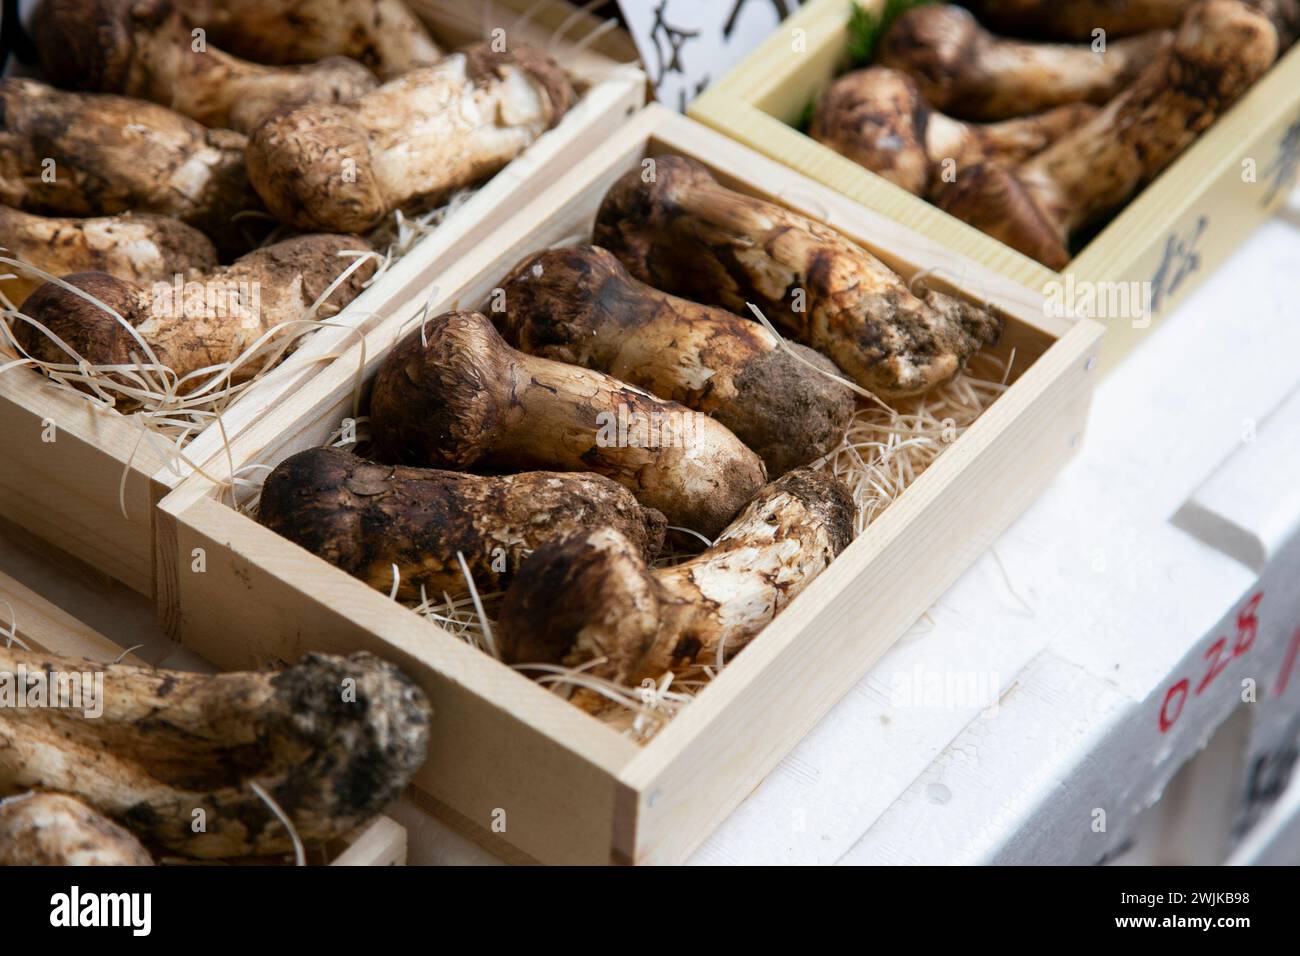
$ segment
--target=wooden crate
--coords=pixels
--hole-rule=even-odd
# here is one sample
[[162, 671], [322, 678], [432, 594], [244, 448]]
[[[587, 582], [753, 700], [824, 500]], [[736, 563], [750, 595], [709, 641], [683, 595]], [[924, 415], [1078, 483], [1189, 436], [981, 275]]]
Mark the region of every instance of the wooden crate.
[[1149, 283], [1151, 313], [1101, 320], [1108, 328], [1101, 355], [1103, 373], [1113, 367], [1190, 291], [1284, 201], [1300, 164], [1300, 47], [1292, 48], [1254, 88], [1123, 210], [1058, 274], [828, 148], [795, 128], [803, 112], [847, 65], [847, 28], [852, 4], [879, 11], [885, 0], [811, 0], [751, 54], [689, 106], [690, 115], [855, 200], [1032, 289], [1043, 290], [1072, 276], [1076, 283]]
[[[5, 574], [0, 573], [0, 600], [6, 602], [5, 612], [0, 612], [0, 624], [31, 649], [60, 656], [77, 657], [100, 663], [124, 661], [136, 664], [144, 663], [98, 632]], [[404, 865], [406, 861], [407, 830], [390, 817], [377, 816], [328, 847], [329, 866], [379, 866]]]
[[[335, 354], [359, 340], [347, 327], [363, 331], [386, 317], [394, 305], [428, 293], [451, 262], [477, 247], [529, 197], [561, 175], [644, 102], [645, 78], [639, 69], [625, 64], [626, 38], [602, 33], [589, 47], [578, 47], [594, 21], [578, 16], [558, 38], [555, 31], [578, 13], [568, 2], [496, 1], [489, 15], [460, 3], [425, 0], [420, 11], [443, 42], [454, 46], [477, 40], [491, 23], [506, 23], [510, 38], [548, 46], [565, 68], [588, 86], [581, 100], [561, 123], [490, 180], [338, 316], [307, 339], [297, 352], [233, 404], [222, 417], [222, 427], [210, 426], [193, 438], [179, 457], [158, 436], [146, 436], [135, 418], [94, 408], [80, 396], [60, 390], [29, 369], [15, 368], [0, 374], [0, 433], [5, 439], [5, 453], [0, 456], [0, 514], [145, 595], [153, 595], [156, 574], [153, 517], [156, 504], [200, 463], [212, 457], [233, 437], [316, 374]], [[11, 358], [0, 347], [0, 367]]]
[[[954, 256], [937, 244], [683, 117], [651, 105], [500, 231], [494, 244], [448, 271], [446, 294], [433, 308], [477, 307], [522, 256], [586, 232], [609, 185], [649, 155], [672, 153], [695, 157], [732, 188], [774, 200], [827, 222], [875, 252], [907, 278], [936, 265], [967, 274], [968, 285], [937, 283], [961, 295], [975, 289], [1008, 319], [1001, 352], [1016, 349], [1018, 374], [1008, 391], [688, 706], [648, 744], [640, 746], [521, 675], [230, 507], [213, 481], [196, 476], [162, 502], [159, 521], [165, 540], [161, 614], [168, 629], [203, 656], [229, 668], [316, 650], [374, 650], [400, 665], [427, 690], [436, 710], [430, 760], [415, 780], [427, 806], [507, 858], [562, 863], [663, 863], [683, 860], [1026, 505], [1070, 456], [1085, 424], [1100, 326], [1045, 317], [1041, 296]], [[274, 465], [295, 451], [321, 444], [352, 411], [357, 355], [347, 355], [235, 441], [233, 462]], [[368, 379], [396, 340], [410, 331], [423, 303], [414, 301], [367, 337], [365, 359]], [[230, 464], [213, 461], [208, 468], [217, 477]]]

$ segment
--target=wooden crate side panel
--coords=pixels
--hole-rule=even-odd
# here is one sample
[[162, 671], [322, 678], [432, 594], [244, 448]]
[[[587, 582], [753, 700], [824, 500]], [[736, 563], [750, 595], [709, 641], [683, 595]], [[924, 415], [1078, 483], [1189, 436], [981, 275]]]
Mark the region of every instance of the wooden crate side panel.
[[0, 596], [12, 609], [14, 619], [2, 622], [14, 628], [15, 636], [30, 648], [61, 656], [83, 658], [97, 662], [112, 662], [120, 659], [131, 663], [142, 663], [135, 655], [123, 655], [123, 649], [115, 643], [16, 580], [0, 572]]
[[[145, 595], [153, 590], [152, 505], [165, 490], [148, 477], [164, 463], [155, 436], [142, 437], [141, 429], [119, 414], [97, 409], [78, 397], [62, 393], [28, 368], [14, 368], [0, 374], [0, 430], [5, 446], [0, 458], [0, 515]], [[125, 474], [125, 516], [118, 501]]]
[[295, 659], [308, 650], [339, 654], [370, 650], [399, 666], [425, 689], [434, 708], [428, 761], [413, 783], [485, 829], [505, 826], [504, 837], [531, 856], [549, 863], [607, 863], [609, 856], [613, 816], [614, 773], [635, 754], [636, 746], [506, 666], [425, 621], [351, 577], [215, 501], [204, 498], [176, 517], [180, 552], [201, 548], [206, 561], [201, 572], [183, 570], [179, 578], [182, 642], [221, 668], [239, 669]]
[[[636, 847], [627, 848], [637, 863], [673, 863], [683, 861], [835, 703], [914, 622], [918, 609], [930, 606], [1038, 494], [1071, 455], [1085, 426], [1095, 372], [1085, 370], [1101, 330], [1083, 323], [1060, 342], [951, 449], [780, 617], [733, 662], [704, 694], [672, 722], [623, 773], [625, 814], [632, 816]], [[1018, 463], [1014, 475], [1008, 474], [1009, 461]]]

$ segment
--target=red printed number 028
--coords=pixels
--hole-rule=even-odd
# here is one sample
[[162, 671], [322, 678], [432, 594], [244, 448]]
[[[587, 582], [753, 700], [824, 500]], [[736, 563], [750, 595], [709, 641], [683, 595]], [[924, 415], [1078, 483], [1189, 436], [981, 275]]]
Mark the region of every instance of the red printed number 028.
[[1200, 696], [1226, 667], [1231, 660], [1248, 652], [1254, 645], [1259, 629], [1258, 609], [1264, 594], [1260, 592], [1252, 596], [1240, 610], [1236, 619], [1236, 636], [1230, 649], [1227, 638], [1221, 636], [1208, 648], [1203, 656], [1208, 665], [1204, 674], [1193, 689], [1190, 678], [1184, 678], [1171, 685], [1165, 696], [1159, 715], [1159, 725], [1161, 733], [1167, 732], [1178, 720], [1189, 696]]

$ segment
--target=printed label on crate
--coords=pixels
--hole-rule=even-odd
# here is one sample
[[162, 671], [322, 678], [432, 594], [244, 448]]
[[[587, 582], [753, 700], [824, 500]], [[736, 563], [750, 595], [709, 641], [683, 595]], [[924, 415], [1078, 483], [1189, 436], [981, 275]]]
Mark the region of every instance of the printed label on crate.
[[798, 9], [801, 0], [714, 0], [705, 4], [699, 0], [619, 0], [619, 4], [660, 102], [680, 112], [713, 81], [721, 77], [770, 34], [781, 22]]

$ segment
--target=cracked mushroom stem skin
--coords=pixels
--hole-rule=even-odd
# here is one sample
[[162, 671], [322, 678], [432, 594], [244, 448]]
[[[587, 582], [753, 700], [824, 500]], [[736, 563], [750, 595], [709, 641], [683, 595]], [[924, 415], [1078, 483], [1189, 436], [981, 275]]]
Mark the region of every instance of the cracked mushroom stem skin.
[[365, 232], [375, 227], [394, 209], [409, 211], [435, 206], [456, 192], [491, 176], [562, 119], [578, 96], [560, 67], [542, 52], [522, 44], [498, 53], [484, 43], [445, 57], [437, 65], [412, 71], [347, 105], [312, 104], [276, 112], [252, 133], [247, 155], [249, 177], [271, 212], [281, 221], [302, 229]]
[[0, 866], [153, 866], [153, 860], [148, 852], [130, 832], [81, 802], [64, 794], [32, 792], [0, 800]]
[[[503, 659], [512, 664], [549, 663], [575, 667], [606, 657], [588, 672], [630, 687], [672, 671], [680, 675], [736, 655], [852, 542], [855, 510], [848, 490], [834, 477], [802, 467], [763, 488], [709, 550], [672, 567], [649, 570], [633, 545], [613, 529], [605, 528], [558, 539], [538, 549], [523, 566], [504, 599], [499, 620]], [[601, 707], [594, 699], [583, 705]]]
[[522, 353], [507, 344], [483, 314], [453, 311], [430, 320], [394, 347], [374, 378], [370, 407], [374, 457], [386, 462], [462, 470], [473, 468], [497, 472], [544, 470], [590, 472], [608, 477], [629, 489], [641, 503], [663, 513], [670, 525], [692, 529], [712, 539], [766, 481], [763, 462], [718, 421], [673, 402], [665, 401], [603, 373]]
[[175, 4], [192, 24], [206, 29], [211, 40], [232, 54], [259, 63], [282, 65], [311, 63], [334, 55], [356, 60], [385, 80], [438, 61], [443, 54], [421, 21], [401, 0], [175, 0]]
[[239, 213], [261, 209], [261, 203], [249, 184], [244, 163], [245, 136], [229, 130], [210, 130], [170, 109], [128, 97], [65, 92], [29, 78], [0, 79], [0, 202], [30, 212], [47, 215], [87, 217], [134, 211], [174, 217], [206, 234], [223, 256], [238, 255], [255, 244], [237, 220]]
[[461, 553], [480, 592], [495, 591], [507, 585], [526, 556], [549, 539], [595, 526], [617, 527], [648, 561], [662, 546], [666, 523], [659, 511], [641, 506], [625, 487], [594, 474], [539, 472], [499, 476], [481, 476], [449, 471], [374, 464], [337, 448], [316, 448], [297, 453], [278, 465], [264, 481], [258, 519], [262, 524], [386, 594], [392, 589], [394, 564], [398, 570], [400, 600], [419, 600], [423, 594], [463, 593], [468, 589], [457, 555]]
[[277, 107], [308, 102], [336, 103], [354, 100], [378, 85], [374, 75], [360, 64], [339, 56], [303, 66], [271, 67], [239, 60], [212, 46], [201, 45], [169, 0], [42, 0], [33, 17], [33, 34], [44, 76], [58, 86], [136, 97], [162, 104], [209, 127], [229, 128], [246, 133]]
[[722, 310], [671, 296], [634, 279], [612, 253], [592, 245], [539, 252], [520, 262], [501, 285], [506, 312], [496, 318], [508, 342], [527, 353], [600, 371], [717, 419], [764, 459], [769, 476], [777, 476], [827, 454], [840, 444], [856, 408], [853, 392], [815, 369], [839, 376], [839, 370], [821, 354], [798, 344], [790, 346], [815, 368], [809, 368], [780, 347], [775, 337], [760, 324]]
[[677, 156], [655, 156], [653, 181], [646, 181], [638, 168], [616, 181], [603, 200], [596, 221], [593, 242], [615, 253], [635, 278], [672, 294], [748, 316], [747, 303], [755, 303], [772, 323], [831, 359], [853, 381], [885, 399], [919, 394], [954, 377], [983, 345], [996, 343], [1003, 325], [998, 317], [961, 299], [930, 290], [912, 292], [905, 281], [876, 257], [832, 229], [781, 206], [726, 189], [699, 163]]
[[[186, 280], [217, 267], [217, 255], [210, 241], [199, 231], [175, 219], [147, 214], [121, 214], [116, 216], [88, 218], [46, 217], [0, 205], [0, 243], [8, 256], [22, 260], [54, 276], [95, 270], [138, 283], [153, 283], [180, 275]], [[25, 298], [45, 281], [38, 276], [5, 265], [3, 271], [15, 273], [14, 279], [0, 279], [0, 290], [20, 308]]]
[[1036, 114], [1058, 106], [1080, 102], [1103, 104], [1119, 92], [1171, 43], [1172, 33], [1163, 30], [1107, 43], [1103, 52], [1094, 52], [1091, 46], [1043, 43], [1009, 39], [989, 33], [962, 6], [946, 5], [923, 5], [907, 11], [892, 24], [881, 40], [876, 63], [905, 72], [914, 79], [926, 104], [962, 120], [995, 121]]
[[936, 182], [942, 182], [943, 161], [952, 160], [957, 170], [984, 161], [1016, 166], [1096, 115], [1098, 107], [1083, 103], [1063, 105], [1039, 115], [986, 124], [966, 123], [929, 108], [912, 78], [902, 71], [875, 65], [843, 75], [828, 88], [819, 101], [809, 132], [813, 138], [914, 194], [925, 196]]
[[[38, 788], [68, 793], [129, 828], [144, 843], [185, 857], [209, 859], [282, 854], [294, 849], [288, 832], [250, 785], [258, 782], [290, 819], [303, 842], [312, 846], [340, 837], [379, 812], [402, 792], [427, 756], [431, 710], [424, 692], [393, 665], [364, 652], [346, 658], [310, 653], [283, 670], [206, 675], [123, 664], [100, 664], [0, 646], [0, 672], [68, 675], [102, 671], [102, 714], [93, 718], [69, 707], [0, 707], [0, 792]], [[194, 810], [205, 810], [206, 832], [193, 832]]]
[[[309, 307], [353, 261], [345, 252], [371, 249], [366, 241], [354, 236], [308, 235], [265, 246], [184, 286], [168, 280], [146, 287], [96, 271], [68, 276], [64, 280], [116, 311], [151, 346], [160, 363], [181, 377], [207, 367], [231, 361], [265, 332], [282, 323], [304, 320]], [[147, 360], [138, 341], [111, 313], [56, 283], [46, 282], [28, 297], [23, 313], [41, 323], [92, 365], [127, 365]], [[55, 364], [67, 364], [73, 360], [47, 336], [28, 323], [14, 322], [15, 337], [31, 356]], [[374, 263], [364, 262], [321, 306], [313, 317], [326, 320], [336, 314], [362, 291], [363, 283], [374, 273]], [[260, 372], [260, 362], [250, 362], [230, 373], [235, 384]]]
[[1262, 76], [1277, 58], [1277, 33], [1269, 19], [1234, 0], [1201, 0], [1189, 10], [1170, 49], [1094, 119], [1012, 171], [983, 165], [962, 172], [938, 200], [941, 208], [1052, 268], [1060, 270], [1069, 262], [1069, 236], [1122, 205], [1169, 164]]

